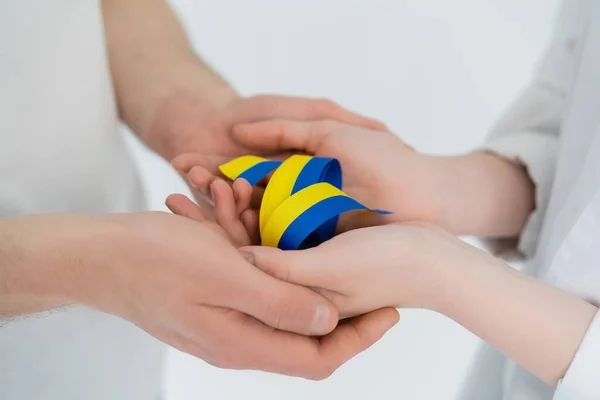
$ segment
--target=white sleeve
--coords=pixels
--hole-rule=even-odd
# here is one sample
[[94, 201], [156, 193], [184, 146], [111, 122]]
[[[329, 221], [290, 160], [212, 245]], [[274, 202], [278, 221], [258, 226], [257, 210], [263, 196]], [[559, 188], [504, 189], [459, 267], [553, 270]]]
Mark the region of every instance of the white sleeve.
[[600, 313], [598, 313], [592, 322], [564, 378], [559, 382], [553, 400], [595, 400], [600, 399]]
[[573, 83], [579, 60], [579, 51], [582, 46], [588, 14], [587, 10], [593, 2], [588, 0], [565, 0], [559, 10], [557, 23], [551, 46], [546, 50], [534, 79], [530, 85], [513, 104], [491, 131], [486, 141], [480, 148], [494, 153], [524, 165], [536, 187], [536, 206], [519, 238], [519, 250], [528, 256], [532, 256], [535, 251], [542, 221], [546, 210], [554, 177], [555, 166], [557, 158], [562, 119], [565, 111], [568, 94]]

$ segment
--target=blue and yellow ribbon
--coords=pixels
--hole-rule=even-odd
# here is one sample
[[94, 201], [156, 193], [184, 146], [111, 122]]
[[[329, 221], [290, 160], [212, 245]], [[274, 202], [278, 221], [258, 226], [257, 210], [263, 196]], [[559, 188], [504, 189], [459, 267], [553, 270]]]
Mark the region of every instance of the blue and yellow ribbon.
[[316, 246], [334, 236], [339, 215], [347, 211], [356, 210], [365, 210], [388, 215], [387, 211], [371, 210], [350, 197], [342, 191], [342, 170], [338, 159], [295, 155], [282, 162], [269, 160], [261, 157], [247, 155], [233, 160], [219, 167], [221, 172], [231, 180], [244, 178], [253, 186], [270, 173], [273, 172], [264, 193], [259, 213], [259, 227], [262, 245], [276, 247], [285, 250], [294, 250]]

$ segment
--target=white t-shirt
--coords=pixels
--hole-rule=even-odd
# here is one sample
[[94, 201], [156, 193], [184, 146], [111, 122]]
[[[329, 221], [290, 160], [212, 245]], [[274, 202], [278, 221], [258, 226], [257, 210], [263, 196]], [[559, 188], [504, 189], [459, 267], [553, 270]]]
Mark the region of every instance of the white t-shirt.
[[[141, 211], [145, 208], [144, 197], [135, 167], [119, 131], [118, 120], [105, 51], [99, 1], [65, 0], [16, 0], [0, 2], [0, 186], [0, 218], [39, 213], [96, 213]], [[0, 399], [7, 400], [153, 400], [158, 396], [162, 378], [163, 345], [129, 322], [83, 307], [74, 307], [8, 322], [0, 330]]]

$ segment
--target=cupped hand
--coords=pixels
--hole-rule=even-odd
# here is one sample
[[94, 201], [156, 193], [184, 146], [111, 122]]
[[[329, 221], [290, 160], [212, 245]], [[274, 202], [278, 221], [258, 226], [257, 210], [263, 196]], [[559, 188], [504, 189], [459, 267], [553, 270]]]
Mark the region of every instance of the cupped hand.
[[[206, 104], [190, 95], [177, 97], [164, 106], [155, 123], [154, 130], [174, 132], [169, 135], [153, 135], [156, 137], [169, 138], [168, 147], [173, 149], [164, 155], [173, 158], [172, 165], [187, 181], [187, 174], [194, 174], [193, 167], [199, 165], [213, 175], [217, 174], [219, 165], [241, 155], [258, 152], [233, 138], [233, 128], [238, 125], [280, 118], [295, 120], [312, 120], [329, 119], [377, 130], [386, 130], [384, 125], [374, 120], [357, 115], [328, 100], [302, 98], [273, 95], [262, 95], [245, 98], [235, 96], [216, 109], [206, 112]], [[205, 186], [198, 186], [190, 179], [190, 184], [194, 197], [206, 212], [212, 213], [210, 194]], [[264, 148], [260, 155], [285, 157], [277, 151]]]
[[93, 217], [76, 217], [77, 223], [61, 224], [61, 236], [68, 235], [69, 251], [64, 258], [78, 270], [78, 283], [71, 288], [76, 301], [129, 320], [164, 342], [220, 367], [238, 369], [254, 369], [315, 379], [325, 378], [344, 362], [372, 344], [398, 321], [396, 310], [386, 310], [356, 319], [353, 323], [335, 328], [338, 318], [337, 312], [327, 300], [309, 289], [275, 279], [251, 265], [230, 243], [223, 231], [211, 220], [196, 221], [164, 213], [142, 213]]

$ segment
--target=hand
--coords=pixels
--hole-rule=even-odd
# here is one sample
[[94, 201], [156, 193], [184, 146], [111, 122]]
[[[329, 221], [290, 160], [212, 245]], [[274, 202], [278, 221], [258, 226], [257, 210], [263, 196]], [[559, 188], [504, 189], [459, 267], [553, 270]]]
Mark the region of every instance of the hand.
[[[337, 231], [343, 232], [354, 228], [398, 222], [424, 222], [438, 225], [457, 235], [466, 234], [483, 236], [510, 237], [519, 233], [534, 206], [534, 186], [522, 166], [486, 152], [477, 152], [461, 156], [434, 156], [417, 153], [411, 147], [392, 135], [330, 121], [308, 122], [304, 121], [274, 120], [236, 126], [233, 131], [233, 139], [252, 149], [254, 153], [299, 151], [318, 156], [338, 158], [344, 171], [343, 190], [368, 207], [392, 211], [391, 215], [383, 216], [361, 213], [347, 213], [341, 216]], [[207, 169], [197, 166], [190, 171], [189, 180], [204, 190], [216, 177]], [[248, 189], [240, 182], [233, 185], [239, 211], [242, 215], [249, 200]], [[252, 204], [255, 209], [259, 206], [262, 188], [254, 188]]]
[[[407, 221], [423, 221], [433, 223], [437, 221], [438, 182], [439, 170], [429, 157], [417, 153], [394, 135], [330, 121], [310, 122], [275, 120], [235, 126], [233, 133], [233, 138], [259, 153], [300, 151], [323, 157], [332, 157], [340, 160], [343, 171], [343, 190], [357, 200], [368, 207], [392, 211], [391, 215], [384, 216], [359, 212], [353, 212], [342, 215], [337, 230], [341, 232], [360, 227]], [[233, 185], [237, 211], [245, 223], [256, 219], [247, 209], [256, 211], [260, 204], [261, 188], [251, 191], [246, 181], [238, 180]], [[189, 171], [188, 179], [196, 186], [207, 191], [217, 178], [201, 163]]]
[[[79, 303], [128, 319], [160, 340], [220, 367], [240, 369], [255, 369], [316, 379], [324, 378], [344, 362], [373, 343], [398, 321], [396, 310], [386, 310], [363, 317], [333, 330], [338, 320], [337, 313], [329, 302], [310, 290], [277, 280], [265, 274], [248, 263], [227, 240], [212, 221], [200, 223], [164, 213], [142, 213], [107, 216], [36, 216], [17, 220], [16, 228], [8, 230], [9, 242], [22, 244], [2, 252], [10, 262], [8, 275], [17, 278], [9, 281], [9, 293], [12, 299], [26, 299], [32, 291], [59, 304]], [[329, 334], [321, 338], [303, 336], [289, 332], [313, 335]], [[27, 271], [31, 272], [30, 279], [24, 279]], [[5, 266], [3, 262], [0, 266], [0, 275]]]
[[241, 216], [236, 211], [236, 202], [233, 196], [233, 190], [227, 183], [217, 178], [211, 186], [211, 192], [214, 199], [216, 223], [212, 222], [210, 217], [196, 204], [184, 195], [180, 194], [172, 194], [166, 200], [166, 205], [174, 214], [206, 224], [210, 224], [211, 228], [226, 238], [237, 247], [261, 244], [258, 229], [258, 215], [248, 210]]
[[[376, 121], [359, 116], [327, 100], [306, 99], [290, 97], [264, 95], [247, 98], [232, 97], [221, 106], [208, 113], [199, 111], [207, 108], [202, 102], [192, 97], [180, 97], [165, 108], [158, 120], [163, 122], [155, 124], [155, 130], [164, 131], [173, 131], [173, 135], [161, 135], [171, 138], [179, 155], [172, 160], [173, 167], [190, 183], [195, 198], [208, 214], [212, 213], [210, 194], [205, 184], [195, 185], [199, 181], [205, 182], [207, 177], [217, 174], [218, 166], [236, 157], [253, 152], [267, 156], [285, 157], [289, 150], [277, 155], [278, 150], [266, 148], [262, 151], [251, 149], [232, 138], [232, 128], [237, 125], [278, 118], [286, 118], [294, 120], [317, 120], [325, 118], [385, 131], [385, 126]], [[202, 169], [192, 169], [196, 166], [202, 166]]]
[[362, 313], [369, 310], [392, 306], [430, 309], [447, 316], [475, 334], [550, 386], [555, 386], [565, 375], [598, 312], [597, 307], [578, 297], [520, 272], [507, 265], [503, 261], [465, 243], [438, 228], [421, 225], [389, 225], [346, 232], [317, 247], [300, 251], [284, 251], [267, 247], [249, 247], [242, 249], [257, 267], [282, 280], [311, 287], [332, 301], [343, 317]]
[[481, 256], [480, 252], [437, 227], [421, 224], [408, 225], [389, 225], [359, 229], [344, 233], [314, 248], [298, 251], [287, 251], [266, 247], [246, 247], [241, 249], [258, 268], [279, 279], [312, 288], [330, 300], [337, 308], [341, 317], [353, 316], [385, 307], [437, 309], [441, 295], [445, 292], [444, 285], [456, 265]]

